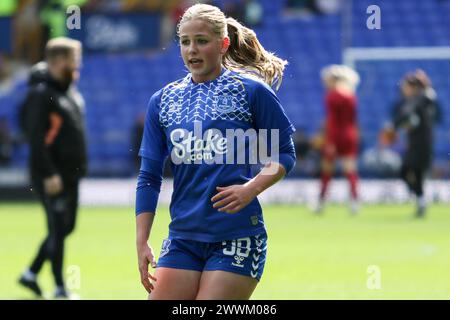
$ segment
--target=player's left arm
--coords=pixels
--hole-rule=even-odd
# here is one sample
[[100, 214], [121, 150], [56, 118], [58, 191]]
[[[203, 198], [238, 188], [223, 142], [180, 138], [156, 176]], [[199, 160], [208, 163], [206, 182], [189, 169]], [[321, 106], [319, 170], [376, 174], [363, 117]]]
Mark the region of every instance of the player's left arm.
[[[235, 213], [247, 206], [252, 200], [265, 190], [283, 178], [286, 174], [286, 170], [284, 166], [277, 162], [270, 162], [262, 169], [258, 175], [243, 185], [235, 185], [224, 187], [218, 187], [216, 188], [218, 192], [211, 200], [214, 208], [218, 208], [218, 212]], [[293, 161], [295, 163], [295, 156]]]
[[219, 186], [217, 188], [218, 193], [211, 199], [214, 208], [219, 208], [218, 211], [230, 213], [236, 213], [247, 205], [257, 196], [265, 190], [280, 180], [291, 171], [295, 164], [296, 158], [295, 150], [292, 135], [295, 130], [285, 113], [278, 99], [272, 90], [268, 87], [262, 84], [255, 87], [253, 94], [249, 98], [250, 104], [252, 108], [253, 122], [256, 129], [267, 129], [272, 134], [274, 129], [279, 135], [279, 139], [278, 158], [267, 163], [258, 175], [243, 185]]

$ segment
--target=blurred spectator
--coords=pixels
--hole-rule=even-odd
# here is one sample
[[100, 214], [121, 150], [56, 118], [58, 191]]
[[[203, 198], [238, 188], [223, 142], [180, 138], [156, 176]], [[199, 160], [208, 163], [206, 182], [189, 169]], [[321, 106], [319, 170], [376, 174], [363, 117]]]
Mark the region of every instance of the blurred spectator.
[[301, 15], [316, 14], [334, 14], [339, 12], [341, 8], [343, 0], [288, 0], [286, 4], [286, 8], [285, 13], [292, 15], [298, 15], [303, 16]]
[[34, 0], [21, 0], [19, 3], [18, 11], [14, 21], [14, 58], [21, 60], [31, 65], [43, 59], [42, 28], [39, 17], [39, 3]]
[[296, 14], [313, 13], [317, 11], [314, 0], [287, 0], [286, 2], [285, 13], [288, 14]]
[[231, 1], [225, 0], [216, 0], [211, 2], [212, 4], [221, 8], [225, 15], [233, 18], [241, 22], [245, 25], [249, 27], [255, 26], [261, 23], [262, 19], [262, 7], [258, 1], [254, 0], [235, 0]]
[[0, 84], [3, 80], [8, 79], [8, 78], [11, 72], [10, 67], [10, 63], [8, 57], [6, 57], [6, 55], [0, 52]]
[[42, 22], [44, 30], [44, 36], [43, 43], [47, 43], [48, 40], [57, 37], [65, 36], [67, 32], [66, 23], [66, 10], [68, 6], [73, 5], [83, 6], [89, 0], [37, 0], [39, 3], [40, 14], [40, 18]]
[[13, 140], [8, 123], [8, 121], [6, 117], [2, 116], [1, 118], [0, 116], [0, 166], [5, 166], [9, 164], [12, 158], [13, 144]]
[[37, 277], [46, 261], [51, 262], [56, 288], [54, 298], [68, 298], [69, 294], [66, 289], [63, 275], [64, 251], [65, 239], [75, 228], [78, 204], [79, 186], [80, 179], [85, 175], [87, 167], [84, 116], [84, 101], [77, 89], [75, 83], [79, 75], [78, 71], [81, 64], [82, 46], [80, 42], [69, 38], [57, 38], [51, 40], [46, 46], [45, 54], [46, 60], [46, 71], [40, 68], [36, 69], [39, 74], [38, 79], [46, 73], [42, 81], [30, 87], [25, 98], [26, 104], [24, 124], [29, 146], [30, 153], [29, 157], [30, 179], [33, 189], [37, 194], [45, 210], [48, 228], [48, 234], [39, 247], [32, 263], [20, 277], [19, 283], [34, 292], [38, 297], [43, 295], [37, 281]]
[[322, 14], [334, 14], [338, 13], [341, 9], [343, 0], [315, 0], [315, 11]]
[[308, 137], [303, 129], [299, 128], [293, 135], [293, 139], [297, 157], [296, 164], [294, 168], [294, 174], [300, 176], [309, 177], [313, 176], [317, 176], [320, 170], [320, 148], [317, 143], [317, 137], [312, 138], [312, 139]]
[[[8, 78], [11, 72], [10, 54], [5, 53], [11, 51], [10, 44], [8, 44], [8, 40], [6, 36], [3, 40], [3, 46], [0, 46], [0, 82]], [[15, 13], [17, 9], [17, 0], [0, 0], [0, 16], [1, 28], [5, 28], [10, 24], [10, 19]]]
[[39, 13], [41, 21], [43, 25], [43, 43], [47, 43], [48, 40], [55, 37], [64, 36], [66, 33], [66, 27], [65, 23], [66, 15], [64, 6], [61, 0], [39, 0]]
[[249, 27], [257, 26], [261, 23], [263, 15], [263, 9], [261, 5], [258, 1], [254, 0], [245, 0], [245, 24]]

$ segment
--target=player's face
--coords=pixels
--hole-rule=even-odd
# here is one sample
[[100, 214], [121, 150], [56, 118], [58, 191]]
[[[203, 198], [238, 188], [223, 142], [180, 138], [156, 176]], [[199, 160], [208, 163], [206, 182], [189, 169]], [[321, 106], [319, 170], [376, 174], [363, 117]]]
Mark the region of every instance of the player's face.
[[58, 79], [62, 83], [65, 85], [69, 85], [72, 82], [77, 80], [79, 76], [79, 67], [80, 63], [78, 59], [72, 54], [67, 57], [62, 56], [54, 58], [54, 60], [49, 62], [49, 68], [54, 78]]
[[330, 77], [326, 77], [323, 81], [324, 85], [327, 90], [331, 90], [334, 89], [336, 81], [335, 80], [335, 79], [329, 76]]
[[415, 95], [415, 91], [413, 87], [407, 83], [404, 82], [401, 87], [401, 89], [402, 93], [405, 98], [409, 98]]
[[206, 22], [197, 19], [183, 23], [180, 27], [180, 44], [182, 57], [185, 64], [191, 73], [194, 81], [197, 82], [203, 82], [213, 80], [219, 76], [221, 72], [221, 65], [222, 57], [225, 53], [228, 47], [228, 40], [220, 39], [212, 30], [211, 26]]

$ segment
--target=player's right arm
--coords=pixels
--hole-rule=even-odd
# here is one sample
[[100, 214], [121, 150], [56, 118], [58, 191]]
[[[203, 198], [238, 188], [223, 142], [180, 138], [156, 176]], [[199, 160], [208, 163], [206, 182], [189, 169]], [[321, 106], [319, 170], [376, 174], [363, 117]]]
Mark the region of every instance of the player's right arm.
[[31, 89], [30, 95], [27, 99], [27, 110], [25, 122], [27, 127], [30, 145], [31, 161], [32, 170], [43, 177], [44, 190], [47, 194], [52, 195], [58, 194], [63, 189], [62, 180], [57, 171], [56, 166], [51, 157], [49, 146], [45, 143], [49, 124], [50, 114], [52, 106], [52, 98], [43, 86]]
[[141, 166], [136, 191], [136, 244], [138, 260], [138, 265], [141, 278], [141, 282], [146, 290], [150, 293], [154, 289], [149, 279], [156, 281], [153, 275], [149, 273], [148, 269], [149, 263], [153, 269], [156, 267], [156, 263], [152, 247], [148, 243], [149, 238], [156, 210], [158, 198], [162, 181], [163, 161], [152, 160], [145, 157], [141, 157]]
[[154, 268], [156, 264], [153, 251], [148, 242], [156, 210], [162, 179], [164, 160], [168, 155], [165, 133], [159, 122], [159, 108], [160, 92], [157, 92], [150, 100], [144, 126], [144, 131], [139, 155], [141, 158], [141, 166], [138, 178], [136, 193], [136, 244], [138, 259], [138, 263], [142, 284], [149, 293], [154, 289], [149, 279], [157, 281], [148, 271], [149, 264]]
[[148, 244], [148, 240], [152, 226], [154, 218], [154, 213], [149, 212], [145, 212], [140, 214], [136, 217], [136, 244], [139, 270], [142, 284], [149, 294], [153, 290], [153, 286], [150, 280], [156, 281], [156, 279], [148, 270], [149, 263], [154, 269], [156, 267], [156, 263], [153, 250]]

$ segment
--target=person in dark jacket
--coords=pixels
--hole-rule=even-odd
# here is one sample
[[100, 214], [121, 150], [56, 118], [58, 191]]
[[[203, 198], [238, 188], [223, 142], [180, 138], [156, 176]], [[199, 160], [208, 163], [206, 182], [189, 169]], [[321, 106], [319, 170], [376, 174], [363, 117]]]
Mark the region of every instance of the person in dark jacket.
[[414, 73], [410, 73], [405, 76], [401, 84], [402, 98], [394, 105], [393, 112], [393, 130], [404, 129], [407, 135], [407, 147], [403, 158], [403, 162], [401, 170], [401, 177], [407, 185], [410, 191], [415, 194], [417, 203], [416, 217], [420, 218], [425, 216], [426, 208], [426, 204], [423, 187], [426, 173], [431, 166], [433, 153], [433, 130], [435, 123], [439, 121], [441, 115], [435, 92], [431, 85], [431, 83], [424, 71], [418, 70]]
[[41, 296], [42, 292], [37, 282], [37, 276], [46, 260], [50, 260], [53, 274], [56, 285], [55, 297], [64, 298], [68, 297], [63, 278], [64, 239], [74, 230], [78, 203], [78, 190], [80, 178], [85, 175], [87, 166], [84, 115], [84, 101], [81, 95], [74, 86], [74, 82], [78, 77], [78, 72], [81, 60], [81, 42], [66, 38], [54, 38], [46, 44], [46, 61], [38, 64], [32, 69], [29, 83], [30, 88], [21, 111], [21, 124], [30, 146], [29, 166], [32, 189], [38, 195], [46, 213], [48, 234], [42, 243], [35, 258], [30, 266], [20, 277], [19, 283], [33, 291], [36, 295]]

